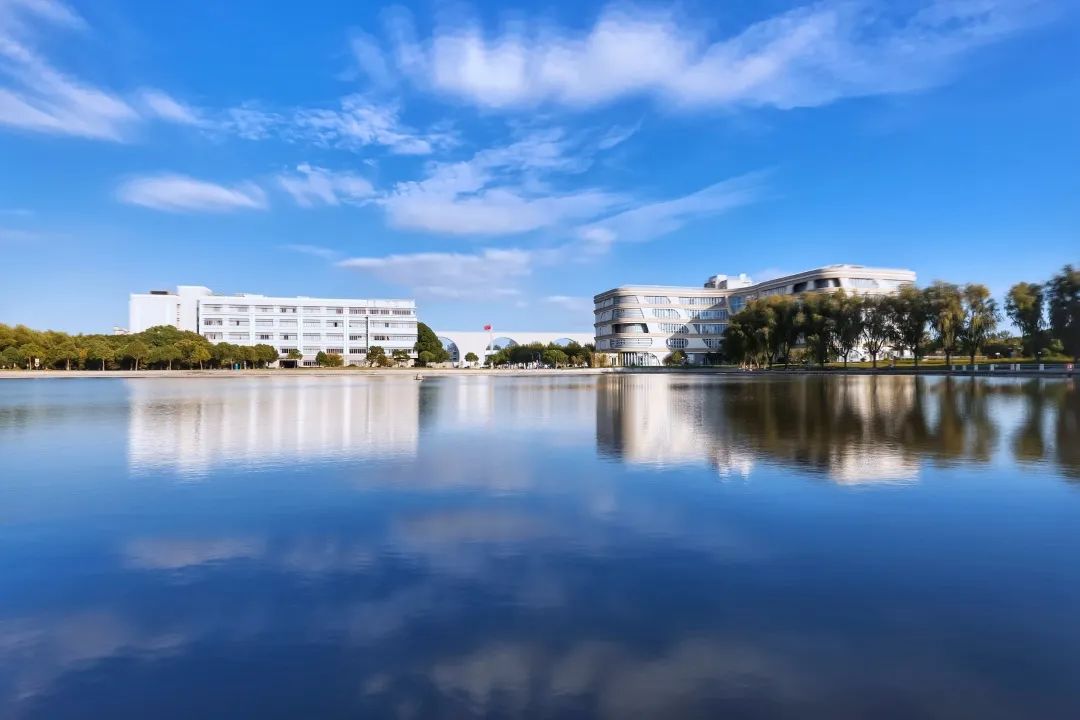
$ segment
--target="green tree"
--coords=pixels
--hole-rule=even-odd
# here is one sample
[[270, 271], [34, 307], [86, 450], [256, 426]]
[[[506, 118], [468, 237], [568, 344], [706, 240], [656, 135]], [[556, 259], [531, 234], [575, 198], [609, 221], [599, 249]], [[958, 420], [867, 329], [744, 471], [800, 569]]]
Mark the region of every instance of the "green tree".
[[901, 350], [908, 349], [913, 353], [915, 369], [917, 370], [926, 339], [926, 328], [929, 320], [930, 310], [926, 294], [911, 285], [905, 285], [894, 295], [889, 297], [889, 306], [891, 310], [895, 342]]
[[122, 351], [122, 357], [131, 360], [134, 370], [138, 371], [140, 363], [149, 357], [150, 349], [145, 342], [140, 339], [135, 339], [125, 345]]
[[294, 348], [295, 349], [290, 349], [286, 355], [286, 359], [293, 361], [298, 368], [302, 359], [303, 355], [299, 350]]
[[666, 366], [675, 367], [683, 366], [686, 362], [686, 354], [681, 350], [675, 350], [666, 356], [663, 361]]
[[[413, 348], [417, 353], [418, 365], [423, 365], [446, 362], [450, 359], [450, 355], [436, 335], [424, 322], [418, 322], [417, 327], [418, 338]], [[426, 352], [430, 354], [429, 359], [424, 359], [420, 354]]]
[[7, 368], [17, 368], [22, 366], [25, 362], [25, 356], [22, 350], [18, 347], [14, 345], [9, 345], [0, 352], [0, 364]]
[[480, 360], [476, 353], [470, 351], [466, 354], [464, 358], [467, 363], [474, 364]]
[[957, 285], [941, 281], [935, 281], [926, 291], [930, 311], [929, 323], [946, 357], [946, 365], [950, 365], [953, 354], [957, 351], [965, 319], [962, 290]]
[[367, 355], [368, 364], [373, 367], [376, 366], [385, 366], [389, 364], [384, 347], [377, 345], [373, 345], [368, 348]]
[[1060, 341], [1065, 352], [1072, 356], [1074, 364], [1080, 363], [1080, 270], [1074, 270], [1071, 265], [1066, 265], [1061, 272], [1050, 280], [1047, 291], [1049, 315], [1049, 324], [1052, 337]]
[[149, 357], [151, 362], [166, 365], [167, 370], [172, 370], [173, 363], [181, 360], [183, 356], [182, 348], [176, 343], [161, 345], [152, 349]]
[[278, 360], [279, 356], [277, 349], [270, 345], [266, 344], [257, 344], [252, 347], [255, 363], [260, 367], [265, 367]]
[[566, 366], [568, 362], [568, 355], [558, 346], [547, 348], [542, 354], [542, 359], [545, 364], [550, 365], [555, 368]]
[[339, 354], [320, 351], [316, 356], [316, 364], [322, 367], [342, 367], [344, 363], [343, 357]]
[[87, 356], [87, 360], [100, 364], [100, 368], [102, 371], [106, 370], [106, 364], [115, 359], [116, 353], [109, 343], [101, 339], [96, 338], [89, 341], [86, 346]]
[[846, 369], [850, 355], [858, 344], [863, 332], [863, 303], [860, 297], [846, 294], [842, 289], [832, 295], [832, 301], [829, 306], [832, 312], [836, 346]]
[[995, 331], [1000, 315], [996, 302], [991, 296], [989, 289], [983, 284], [968, 284], [962, 289], [964, 318], [961, 333], [961, 344], [968, 353], [973, 366], [976, 355]]
[[435, 362], [435, 355], [430, 351], [426, 350], [422, 350], [418, 353], [416, 365], [421, 366], [425, 366]]
[[395, 349], [391, 351], [391, 356], [395, 364], [399, 366], [407, 364], [411, 360], [409, 351], [403, 349]]
[[48, 349], [47, 352], [47, 360], [49, 365], [54, 367], [60, 363], [64, 363], [64, 369], [70, 371], [72, 361], [78, 362], [79, 354], [78, 348], [74, 342], [69, 338], [65, 338]]
[[1045, 324], [1044, 314], [1045, 298], [1044, 286], [1037, 283], [1021, 282], [1012, 286], [1006, 296], [1004, 307], [1007, 315], [1020, 331], [1023, 342], [1023, 352], [1028, 355], [1037, 358], [1041, 347], [1041, 341]]
[[199, 344], [194, 347], [189, 355], [189, 359], [192, 364], [197, 363], [200, 369], [203, 369], [205, 363], [213, 359], [213, 355], [210, 348], [203, 344]]
[[881, 296], [867, 296], [862, 300], [863, 306], [863, 325], [862, 340], [863, 346], [871, 356], [873, 369], [877, 369], [878, 358], [894, 337], [892, 308], [888, 298]]
[[807, 348], [816, 362], [823, 368], [833, 353], [835, 346], [835, 300], [830, 294], [814, 292], [803, 296], [797, 323]]

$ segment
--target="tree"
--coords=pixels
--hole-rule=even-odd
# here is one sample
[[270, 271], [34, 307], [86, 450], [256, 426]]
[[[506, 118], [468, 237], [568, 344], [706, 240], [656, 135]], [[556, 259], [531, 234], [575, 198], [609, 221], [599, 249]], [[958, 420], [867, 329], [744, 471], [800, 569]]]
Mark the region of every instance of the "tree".
[[[436, 335], [424, 322], [418, 322], [417, 327], [418, 338], [413, 348], [418, 354], [418, 365], [423, 365], [446, 362], [450, 359], [450, 355]], [[426, 360], [420, 354], [426, 352], [431, 356]]]
[[833, 296], [830, 305], [832, 311], [835, 336], [835, 344], [843, 361], [844, 368], [847, 368], [849, 356], [858, 344], [863, 331], [863, 304], [859, 296], [846, 294], [843, 290], [838, 290]]
[[131, 360], [135, 371], [139, 370], [139, 363], [147, 358], [150, 354], [150, 350], [146, 343], [139, 339], [130, 342], [123, 348], [122, 353], [123, 357]]
[[876, 369], [878, 357], [894, 336], [892, 320], [891, 305], [887, 298], [880, 296], [869, 296], [863, 299], [863, 330], [862, 334], [863, 346], [871, 356], [873, 368]]
[[926, 294], [911, 285], [904, 285], [896, 295], [890, 296], [889, 306], [892, 312], [896, 344], [902, 349], [910, 349], [913, 355], [915, 368], [917, 371], [926, 336], [926, 329], [930, 313], [929, 305]]
[[373, 345], [368, 348], [367, 355], [367, 360], [370, 366], [385, 366], [388, 362], [384, 348], [377, 345]]
[[952, 356], [957, 350], [964, 322], [963, 295], [958, 285], [936, 280], [926, 291], [930, 311], [929, 323], [946, 357], [946, 365], [950, 365]]
[[1066, 265], [1061, 272], [1049, 280], [1048, 291], [1049, 323], [1052, 337], [1060, 341], [1065, 352], [1072, 356], [1074, 364], [1080, 363], [1080, 270], [1074, 270], [1071, 265]]
[[964, 316], [961, 334], [961, 343], [968, 352], [973, 366], [976, 354], [993, 334], [1000, 316], [996, 302], [991, 296], [989, 290], [985, 285], [977, 284], [967, 284], [963, 290], [963, 306]]
[[395, 349], [391, 351], [391, 356], [395, 364], [399, 365], [403, 365], [409, 362], [410, 358], [409, 350], [401, 349]]
[[65, 370], [71, 370], [71, 361], [78, 361], [79, 355], [78, 348], [74, 342], [69, 338], [65, 338], [52, 346], [47, 352], [47, 361], [50, 366], [54, 366], [62, 362]]
[[16, 368], [21, 366], [25, 361], [25, 356], [22, 350], [18, 346], [10, 345], [0, 352], [0, 364], [7, 368]]
[[466, 354], [464, 358], [467, 363], [474, 364], [480, 360], [476, 353], [470, 351]]
[[302, 359], [303, 355], [298, 349], [292, 348], [294, 349], [290, 349], [286, 355], [286, 359], [293, 361], [296, 366], [299, 366]]
[[686, 354], [681, 350], [675, 350], [664, 358], [664, 365], [671, 367], [676, 367], [684, 365], [686, 362]]
[[556, 346], [547, 348], [542, 354], [542, 359], [544, 363], [555, 368], [566, 365], [568, 361], [568, 356], [563, 350]]
[[833, 352], [835, 345], [835, 299], [828, 293], [809, 293], [802, 298], [801, 309], [797, 319], [797, 324], [808, 348], [816, 362], [823, 367]]
[[1004, 307], [1007, 315], [1020, 331], [1023, 342], [1024, 353], [1036, 358], [1039, 354], [1043, 330], [1045, 326], [1044, 313], [1045, 297], [1044, 286], [1036, 283], [1021, 282], [1012, 286], [1006, 296]]
[[252, 347], [254, 359], [258, 366], [265, 367], [278, 360], [279, 356], [277, 349], [270, 345], [266, 344], [257, 344]]
[[435, 355], [430, 351], [426, 350], [422, 350], [418, 352], [417, 363], [418, 366], [424, 366], [435, 362]]
[[316, 356], [316, 363], [321, 367], [340, 367], [344, 365], [343, 357], [339, 354], [320, 351]]
[[114, 359], [116, 354], [110, 344], [100, 339], [93, 339], [86, 344], [87, 361], [100, 362], [100, 368], [102, 371], [106, 370], [106, 364]]
[[174, 361], [180, 361], [183, 356], [182, 348], [175, 344], [169, 344], [153, 348], [150, 353], [150, 360], [155, 363], [166, 364], [168, 370], [172, 370], [172, 365]]
[[200, 369], [203, 369], [204, 363], [213, 359], [213, 355], [209, 347], [199, 344], [190, 352], [189, 361], [192, 363], [198, 363]]

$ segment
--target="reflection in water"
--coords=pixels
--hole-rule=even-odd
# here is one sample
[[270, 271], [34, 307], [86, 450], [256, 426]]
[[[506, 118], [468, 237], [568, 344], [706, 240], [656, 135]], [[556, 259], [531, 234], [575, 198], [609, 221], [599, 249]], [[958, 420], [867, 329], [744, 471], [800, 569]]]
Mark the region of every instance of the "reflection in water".
[[130, 395], [129, 461], [133, 469], [172, 467], [184, 473], [202, 473], [222, 463], [265, 465], [321, 460], [407, 455], [415, 454], [418, 436], [420, 384], [409, 378], [366, 382], [270, 381], [266, 379], [146, 382], [139, 380], [127, 381]]
[[[343, 378], [10, 385], [0, 388], [0, 452], [9, 468], [0, 499], [0, 718], [232, 718], [736, 717], [823, 720], [870, 717], [1011, 719], [1080, 717], [1080, 626], [1073, 617], [1080, 598], [1080, 488], [1060, 477], [1079, 478], [1080, 404], [1074, 383], [957, 379], [617, 375], [558, 378]], [[161, 470], [199, 474], [200, 483], [163, 482]], [[751, 481], [716, 483], [715, 470]], [[884, 481], [907, 483], [883, 493], [872, 484]]]
[[921, 460], [937, 463], [990, 463], [1000, 450], [1003, 432], [1010, 438], [1009, 448], [1016, 461], [1039, 462], [1054, 458], [1066, 474], [1077, 476], [1080, 457], [1075, 441], [1080, 423], [1080, 393], [1073, 382], [1016, 381], [958, 378], [871, 377], [867, 376], [733, 379], [729, 381], [675, 376], [614, 375], [603, 378], [598, 389], [596, 421], [598, 447], [602, 453], [632, 464], [666, 465], [707, 462], [724, 474], [749, 474], [755, 458], [824, 474], [836, 482], [846, 484], [917, 479]]

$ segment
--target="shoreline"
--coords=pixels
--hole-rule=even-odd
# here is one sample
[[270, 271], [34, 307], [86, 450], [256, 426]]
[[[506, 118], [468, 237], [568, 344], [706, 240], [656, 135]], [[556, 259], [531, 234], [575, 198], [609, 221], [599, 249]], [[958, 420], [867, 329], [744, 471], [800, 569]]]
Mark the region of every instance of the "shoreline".
[[520, 377], [622, 374], [723, 375], [758, 377], [777, 377], [818, 375], [835, 376], [855, 375], [866, 376], [929, 376], [1040, 378], [1075, 378], [1079, 372], [1062, 368], [1007, 370], [952, 371], [942, 368], [920, 368], [917, 372], [911, 367], [873, 369], [869, 368], [811, 368], [759, 370], [743, 370], [731, 367], [681, 368], [618, 367], [612, 368], [509, 369], [504, 370], [477, 368], [464, 369], [450, 368], [323, 368], [226, 370], [216, 369], [194, 370], [69, 370], [0, 370], [0, 380], [65, 379], [197, 379], [201, 378], [228, 379], [269, 377], [273, 378], [326, 377], [416, 377], [470, 377], [475, 376]]

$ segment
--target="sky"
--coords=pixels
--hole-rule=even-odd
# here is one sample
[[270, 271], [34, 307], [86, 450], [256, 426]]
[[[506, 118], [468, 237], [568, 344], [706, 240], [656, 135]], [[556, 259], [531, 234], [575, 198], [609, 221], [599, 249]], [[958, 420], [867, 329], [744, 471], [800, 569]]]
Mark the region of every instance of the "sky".
[[420, 319], [437, 328], [590, 331], [593, 295], [624, 283], [701, 285], [710, 274], [747, 272], [757, 281], [834, 262], [911, 268], [921, 281], [985, 282], [1000, 297], [1014, 281], [1043, 281], [1066, 263], [1080, 263], [1080, 11], [1070, 0], [856, 0], [650, 3], [516, 2], [195, 2], [0, 0], [0, 322], [76, 332], [104, 332], [126, 324], [128, 294], [192, 283], [226, 293], [417, 299]]

